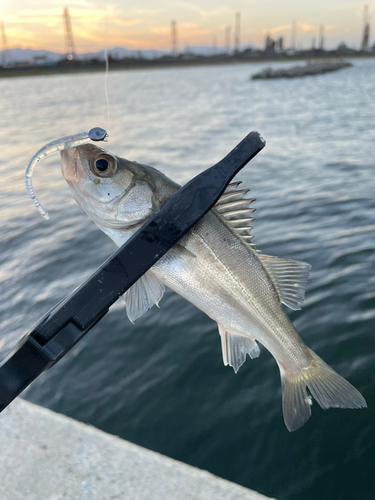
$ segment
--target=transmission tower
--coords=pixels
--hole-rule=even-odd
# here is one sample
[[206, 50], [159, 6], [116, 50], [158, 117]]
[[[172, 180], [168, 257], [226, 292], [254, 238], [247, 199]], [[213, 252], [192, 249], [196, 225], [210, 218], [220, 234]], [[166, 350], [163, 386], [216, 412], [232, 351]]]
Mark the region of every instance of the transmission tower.
[[239, 12], [238, 11], [235, 15], [235, 52], [238, 52], [240, 47], [240, 31], [241, 13]]
[[367, 51], [369, 48], [369, 42], [370, 28], [368, 10], [368, 5], [365, 5], [364, 10], [363, 34], [361, 49], [363, 51]]
[[7, 39], [5, 31], [4, 24], [2, 23], [0, 23], [1, 36], [2, 40], [3, 49], [2, 53], [2, 57], [1, 62], [2, 66], [5, 66], [6, 62], [7, 48]]
[[65, 36], [66, 54], [66, 58], [71, 61], [72, 60], [76, 60], [76, 53], [75, 48], [72, 28], [70, 16], [68, 8], [63, 8], [63, 19]]
[[178, 53], [178, 46], [177, 27], [177, 22], [174, 20], [172, 20], [171, 25], [171, 35], [172, 51], [172, 55], [173, 57], [177, 57]]

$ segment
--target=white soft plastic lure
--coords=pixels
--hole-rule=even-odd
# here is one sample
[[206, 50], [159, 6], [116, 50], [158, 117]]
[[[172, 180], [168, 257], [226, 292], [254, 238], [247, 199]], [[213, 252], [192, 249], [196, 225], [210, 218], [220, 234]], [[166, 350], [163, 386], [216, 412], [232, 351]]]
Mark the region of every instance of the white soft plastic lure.
[[33, 186], [32, 179], [33, 174], [36, 164], [42, 159], [54, 153], [86, 144], [91, 141], [105, 141], [108, 135], [104, 129], [96, 127], [87, 132], [84, 132], [69, 136], [59, 138], [50, 142], [41, 148], [31, 159], [25, 173], [25, 179], [26, 189], [28, 194], [35, 206], [44, 219], [49, 219], [49, 215], [43, 208], [36, 196]]

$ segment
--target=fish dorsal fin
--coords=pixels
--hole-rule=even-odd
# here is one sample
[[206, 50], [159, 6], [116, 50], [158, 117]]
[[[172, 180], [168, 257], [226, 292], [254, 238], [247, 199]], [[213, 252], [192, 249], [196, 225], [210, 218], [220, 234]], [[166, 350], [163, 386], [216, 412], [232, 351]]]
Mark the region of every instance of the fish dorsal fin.
[[274, 284], [279, 295], [281, 302], [293, 310], [300, 310], [305, 297], [305, 289], [309, 276], [311, 265], [305, 262], [289, 259], [285, 259], [267, 255], [258, 254], [258, 257], [266, 269]]
[[235, 373], [237, 373], [242, 364], [246, 361], [246, 354], [249, 354], [250, 358], [257, 358], [260, 354], [260, 349], [255, 339], [228, 331], [218, 323], [219, 332], [221, 337], [222, 352], [224, 365], [229, 365], [233, 367]]
[[216, 204], [214, 208], [217, 214], [222, 217], [245, 243], [255, 249], [256, 245], [251, 242], [254, 237], [250, 232], [252, 228], [251, 224], [255, 219], [251, 216], [256, 209], [251, 207], [252, 202], [256, 200], [245, 198], [245, 196], [249, 191], [249, 189], [240, 189], [237, 187], [241, 184], [241, 180], [230, 184]]
[[165, 289], [164, 285], [156, 277], [152, 271], [148, 271], [128, 290], [125, 293], [123, 297], [126, 305], [126, 310], [129, 320], [133, 322], [140, 317], [155, 304], [157, 305], [163, 296]]

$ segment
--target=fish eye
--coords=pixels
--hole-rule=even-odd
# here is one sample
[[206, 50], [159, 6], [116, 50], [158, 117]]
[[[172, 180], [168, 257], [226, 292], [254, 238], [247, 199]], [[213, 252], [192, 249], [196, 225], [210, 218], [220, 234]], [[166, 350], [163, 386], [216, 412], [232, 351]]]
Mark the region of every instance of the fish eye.
[[117, 168], [117, 164], [116, 160], [113, 156], [106, 153], [100, 153], [91, 160], [90, 164], [90, 168], [94, 175], [101, 177], [111, 177], [115, 172]]
[[108, 161], [104, 158], [101, 158], [95, 161], [95, 167], [98, 171], [103, 172], [104, 172], [108, 169], [109, 165]]

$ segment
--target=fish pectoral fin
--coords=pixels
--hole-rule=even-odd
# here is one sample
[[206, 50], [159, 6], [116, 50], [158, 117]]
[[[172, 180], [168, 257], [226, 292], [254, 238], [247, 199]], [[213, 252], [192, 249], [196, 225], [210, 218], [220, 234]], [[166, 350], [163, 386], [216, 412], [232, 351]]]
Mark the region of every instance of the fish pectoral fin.
[[219, 332], [221, 337], [222, 352], [224, 365], [229, 365], [233, 367], [235, 374], [246, 360], [246, 354], [249, 354], [250, 358], [257, 358], [260, 354], [260, 349], [257, 343], [253, 338], [228, 331], [218, 323]]
[[258, 256], [263, 265], [266, 269], [274, 284], [279, 295], [281, 302], [293, 310], [300, 310], [304, 300], [306, 284], [308, 280], [311, 265], [305, 262], [289, 259], [285, 259], [267, 255], [259, 254]]
[[126, 291], [123, 297], [126, 305], [126, 310], [129, 320], [133, 322], [140, 317], [155, 304], [157, 305], [163, 296], [165, 289], [164, 285], [154, 274], [151, 269], [142, 276], [130, 289]]

